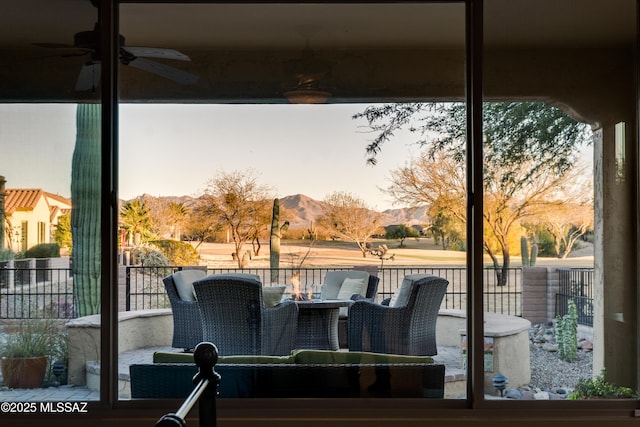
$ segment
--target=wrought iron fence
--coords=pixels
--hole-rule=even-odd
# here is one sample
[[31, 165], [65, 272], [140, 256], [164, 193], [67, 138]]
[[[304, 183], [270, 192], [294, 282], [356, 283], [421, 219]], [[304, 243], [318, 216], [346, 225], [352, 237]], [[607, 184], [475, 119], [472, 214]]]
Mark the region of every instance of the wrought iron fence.
[[0, 319], [42, 318], [66, 319], [75, 317], [72, 273], [70, 268], [6, 268], [0, 268]]
[[[450, 283], [441, 308], [466, 310], [467, 296], [466, 269], [461, 267], [386, 267], [378, 270], [377, 274], [380, 279], [377, 297], [378, 302], [392, 296], [406, 275], [419, 273], [436, 275], [447, 279]], [[178, 266], [164, 267], [150, 267], [128, 266], [126, 270], [125, 301], [125, 310], [133, 310], [170, 307], [162, 281], [163, 277], [182, 268]], [[235, 269], [231, 268], [221, 269], [207, 269], [207, 274], [215, 274], [239, 272], [257, 274], [264, 285], [287, 284], [286, 292], [293, 292], [292, 282], [298, 281], [301, 293], [317, 297], [327, 271], [346, 270], [351, 268], [309, 268], [295, 269], [287, 268], [281, 269], [259, 268]], [[494, 269], [484, 269], [484, 307], [486, 311], [518, 316], [522, 316], [522, 297], [521, 268], [509, 269], [507, 280], [505, 286], [498, 286]]]
[[568, 306], [570, 300], [575, 302], [578, 319], [578, 324], [589, 326], [593, 326], [593, 291], [594, 269], [572, 268], [570, 269], [559, 269], [559, 291], [556, 295], [556, 316], [562, 316], [568, 313]]
[[[0, 319], [45, 317], [58, 318], [75, 318], [72, 273], [70, 268], [0, 268]], [[126, 266], [124, 270], [124, 279], [120, 284], [120, 311], [162, 308], [170, 307], [162, 281], [165, 276], [184, 268], [207, 268], [200, 267], [166, 266], [160, 267], [138, 266]], [[377, 270], [377, 274], [380, 278], [377, 301], [391, 297], [406, 275], [419, 273], [439, 275], [450, 282], [441, 308], [466, 310], [467, 299], [466, 269], [462, 267], [386, 267]], [[230, 268], [207, 269], [207, 274], [242, 272], [260, 275], [263, 285], [287, 284], [287, 292], [293, 292], [293, 283], [298, 282], [300, 292], [317, 298], [326, 273], [330, 271], [352, 269], [346, 268], [311, 268], [291, 269], [250, 268], [241, 270]], [[515, 268], [510, 270], [505, 286], [498, 286], [494, 269], [484, 269], [484, 307], [485, 311], [522, 316], [522, 296], [521, 269]]]

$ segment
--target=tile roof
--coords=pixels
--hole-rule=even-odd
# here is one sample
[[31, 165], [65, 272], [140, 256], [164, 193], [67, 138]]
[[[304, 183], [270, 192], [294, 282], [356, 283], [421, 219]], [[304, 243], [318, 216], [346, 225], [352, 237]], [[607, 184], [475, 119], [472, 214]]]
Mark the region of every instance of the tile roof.
[[71, 200], [58, 194], [56, 194], [48, 192], [44, 192], [44, 194], [48, 199], [52, 199], [65, 204], [71, 206]]
[[10, 214], [16, 211], [26, 211], [34, 209], [40, 198], [44, 196], [44, 191], [41, 189], [6, 189], [5, 194], [5, 213]]

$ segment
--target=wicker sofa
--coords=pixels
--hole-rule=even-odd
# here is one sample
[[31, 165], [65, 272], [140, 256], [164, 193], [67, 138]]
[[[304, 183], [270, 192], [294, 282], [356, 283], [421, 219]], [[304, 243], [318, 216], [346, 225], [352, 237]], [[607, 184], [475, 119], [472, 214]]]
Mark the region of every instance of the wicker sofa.
[[[444, 397], [444, 365], [435, 364], [431, 357], [380, 354], [361, 352], [341, 352], [314, 350], [295, 350], [288, 356], [232, 356], [220, 357], [214, 369], [222, 378], [218, 389], [220, 398], [327, 397], [402, 397], [439, 398]], [[154, 355], [154, 364], [139, 364], [130, 366], [131, 398], [186, 398], [193, 388], [192, 378], [198, 369], [193, 361], [193, 355], [184, 353], [165, 353], [159, 352]]]

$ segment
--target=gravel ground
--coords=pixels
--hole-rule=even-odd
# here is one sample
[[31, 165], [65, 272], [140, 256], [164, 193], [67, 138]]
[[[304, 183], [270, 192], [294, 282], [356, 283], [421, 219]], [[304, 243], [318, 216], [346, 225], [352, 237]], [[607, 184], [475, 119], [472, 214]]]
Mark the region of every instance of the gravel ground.
[[592, 358], [593, 352], [578, 350], [576, 361], [571, 363], [561, 360], [557, 352], [551, 352], [538, 348], [533, 348], [530, 353], [531, 363], [531, 378], [530, 387], [545, 390], [554, 390], [561, 388], [572, 390], [581, 378], [592, 378]]

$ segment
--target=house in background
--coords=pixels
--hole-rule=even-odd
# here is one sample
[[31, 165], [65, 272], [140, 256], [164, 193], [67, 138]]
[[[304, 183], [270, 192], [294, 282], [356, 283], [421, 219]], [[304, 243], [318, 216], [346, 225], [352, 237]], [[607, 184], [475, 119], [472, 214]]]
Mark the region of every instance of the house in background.
[[37, 244], [54, 242], [54, 232], [58, 222], [58, 218], [62, 215], [69, 214], [71, 210], [71, 201], [59, 195], [46, 192], [41, 189], [6, 189], [4, 198], [6, 225], [4, 247], [15, 252], [23, 252]]

